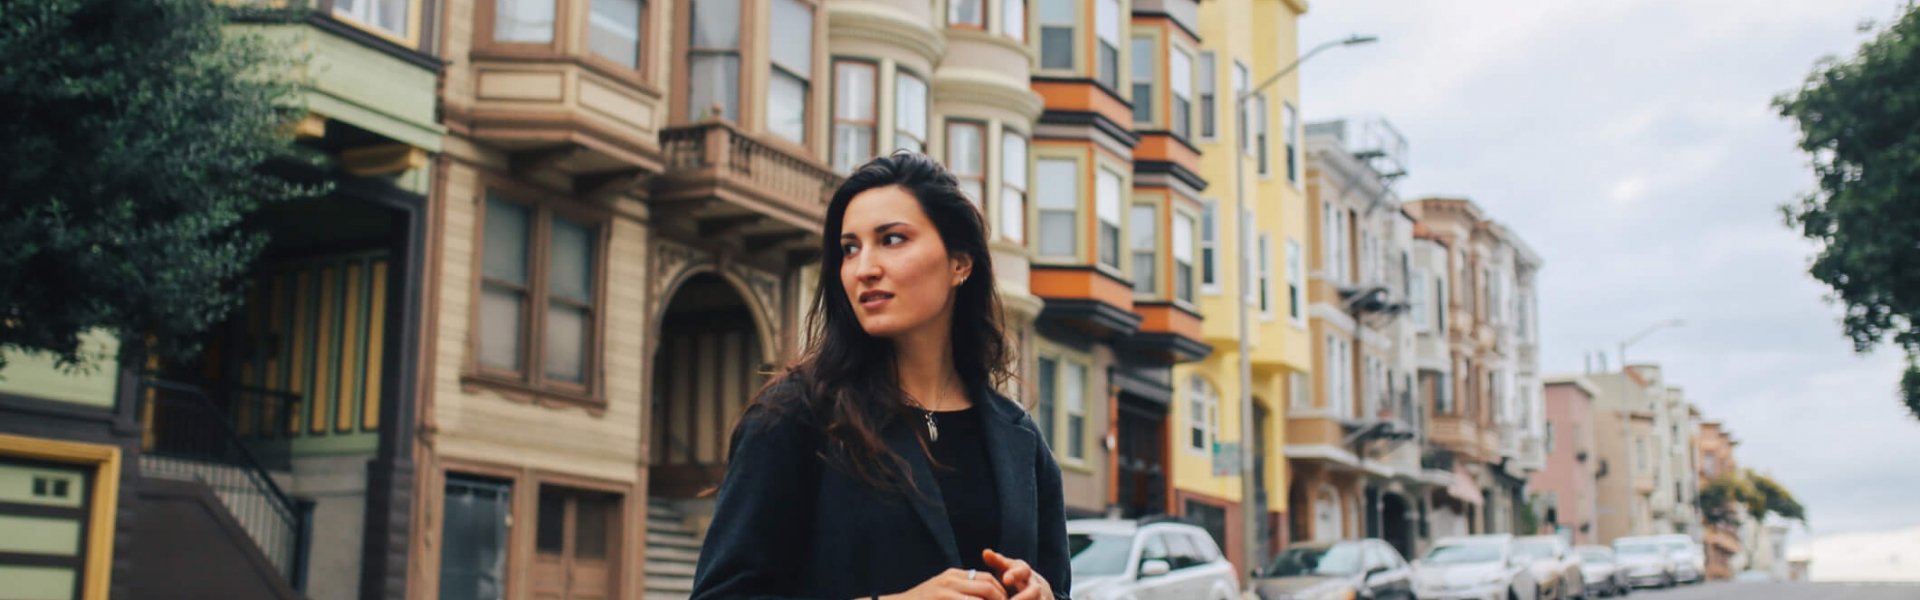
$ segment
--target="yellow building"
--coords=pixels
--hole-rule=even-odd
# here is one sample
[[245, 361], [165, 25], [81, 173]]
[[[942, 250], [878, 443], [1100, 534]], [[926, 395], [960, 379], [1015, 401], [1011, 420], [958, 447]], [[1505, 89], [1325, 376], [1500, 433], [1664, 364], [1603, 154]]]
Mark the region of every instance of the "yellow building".
[[[1249, 98], [1244, 118], [1233, 110], [1238, 93], [1291, 65], [1298, 53], [1297, 19], [1308, 9], [1300, 0], [1227, 0], [1200, 3], [1197, 27], [1201, 45], [1195, 68], [1198, 122], [1193, 144], [1201, 151], [1200, 176], [1209, 182], [1202, 201], [1199, 308], [1204, 316], [1202, 335], [1214, 351], [1203, 360], [1174, 368], [1177, 400], [1171, 415], [1177, 425], [1172, 463], [1177, 511], [1224, 533], [1236, 564], [1248, 564], [1242, 523], [1244, 502], [1238, 450], [1252, 451], [1259, 493], [1252, 501], [1260, 515], [1262, 536], [1251, 554], [1261, 558], [1285, 537], [1287, 467], [1278, 450], [1284, 446], [1283, 408], [1293, 394], [1305, 394], [1312, 365], [1305, 318], [1303, 248], [1307, 235], [1297, 76], [1290, 74]], [[1254, 443], [1244, 445], [1239, 345], [1245, 313], [1253, 414]], [[1240, 161], [1240, 181], [1235, 182], [1235, 161]], [[1244, 193], [1244, 204], [1236, 203], [1236, 193]]]

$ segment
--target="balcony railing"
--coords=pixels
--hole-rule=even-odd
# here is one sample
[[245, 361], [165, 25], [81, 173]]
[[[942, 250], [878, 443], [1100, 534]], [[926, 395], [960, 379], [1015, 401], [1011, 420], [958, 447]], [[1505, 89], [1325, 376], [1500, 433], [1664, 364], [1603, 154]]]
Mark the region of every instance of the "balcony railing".
[[701, 184], [710, 184], [750, 196], [752, 200], [770, 204], [765, 207], [782, 212], [794, 225], [815, 224], [824, 219], [826, 205], [843, 178], [810, 159], [758, 140], [723, 121], [709, 120], [698, 124], [666, 129], [659, 134], [670, 180], [682, 182], [680, 186], [669, 186], [668, 195], [699, 193]]

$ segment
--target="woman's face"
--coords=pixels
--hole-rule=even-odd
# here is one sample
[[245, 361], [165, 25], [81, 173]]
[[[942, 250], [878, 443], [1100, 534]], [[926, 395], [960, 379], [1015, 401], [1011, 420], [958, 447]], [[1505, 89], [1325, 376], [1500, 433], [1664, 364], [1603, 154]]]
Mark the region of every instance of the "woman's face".
[[840, 282], [864, 331], [875, 337], [894, 338], [928, 328], [950, 326], [952, 302], [957, 288], [971, 272], [971, 261], [965, 257], [951, 257], [944, 242], [915, 197], [899, 186], [884, 186], [859, 193], [850, 200], [843, 216], [839, 241], [843, 256], [840, 268]]

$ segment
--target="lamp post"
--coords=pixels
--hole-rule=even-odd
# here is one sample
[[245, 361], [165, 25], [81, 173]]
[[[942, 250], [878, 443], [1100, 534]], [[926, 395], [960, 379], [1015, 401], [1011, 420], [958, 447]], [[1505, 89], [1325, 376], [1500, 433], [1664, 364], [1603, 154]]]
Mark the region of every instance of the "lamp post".
[[1250, 577], [1243, 579], [1243, 588], [1250, 584], [1252, 571], [1264, 557], [1256, 556], [1264, 514], [1255, 514], [1253, 503], [1259, 490], [1255, 489], [1253, 443], [1255, 433], [1254, 414], [1251, 390], [1251, 366], [1249, 354], [1249, 329], [1247, 303], [1247, 286], [1252, 284], [1252, 261], [1248, 260], [1253, 224], [1245, 221], [1246, 211], [1243, 171], [1246, 158], [1242, 149], [1246, 142], [1239, 133], [1246, 125], [1238, 120], [1247, 118], [1246, 107], [1250, 98], [1294, 71], [1306, 60], [1323, 51], [1334, 47], [1360, 45], [1378, 41], [1376, 36], [1356, 34], [1344, 39], [1325, 42], [1313, 48], [1258, 84], [1243, 91], [1237, 91], [1234, 98], [1235, 142], [1228, 150], [1233, 153], [1233, 177], [1235, 184], [1235, 222], [1240, 225], [1238, 233], [1240, 278], [1239, 298], [1234, 299], [1238, 307], [1238, 345], [1239, 403], [1241, 418], [1240, 470], [1245, 557], [1250, 564], [1241, 571]]
[[1626, 371], [1627, 365], [1626, 348], [1653, 333], [1665, 328], [1682, 326], [1686, 323], [1681, 319], [1675, 318], [1656, 323], [1618, 344], [1617, 353], [1622, 371]]

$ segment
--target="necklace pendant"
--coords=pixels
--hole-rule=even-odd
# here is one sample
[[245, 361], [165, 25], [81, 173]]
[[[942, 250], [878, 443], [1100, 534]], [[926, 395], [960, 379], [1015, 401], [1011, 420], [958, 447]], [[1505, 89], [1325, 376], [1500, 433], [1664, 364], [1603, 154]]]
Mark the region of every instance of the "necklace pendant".
[[925, 417], [930, 441], [937, 442], [939, 437], [939, 431], [933, 416], [933, 412], [925, 412]]

